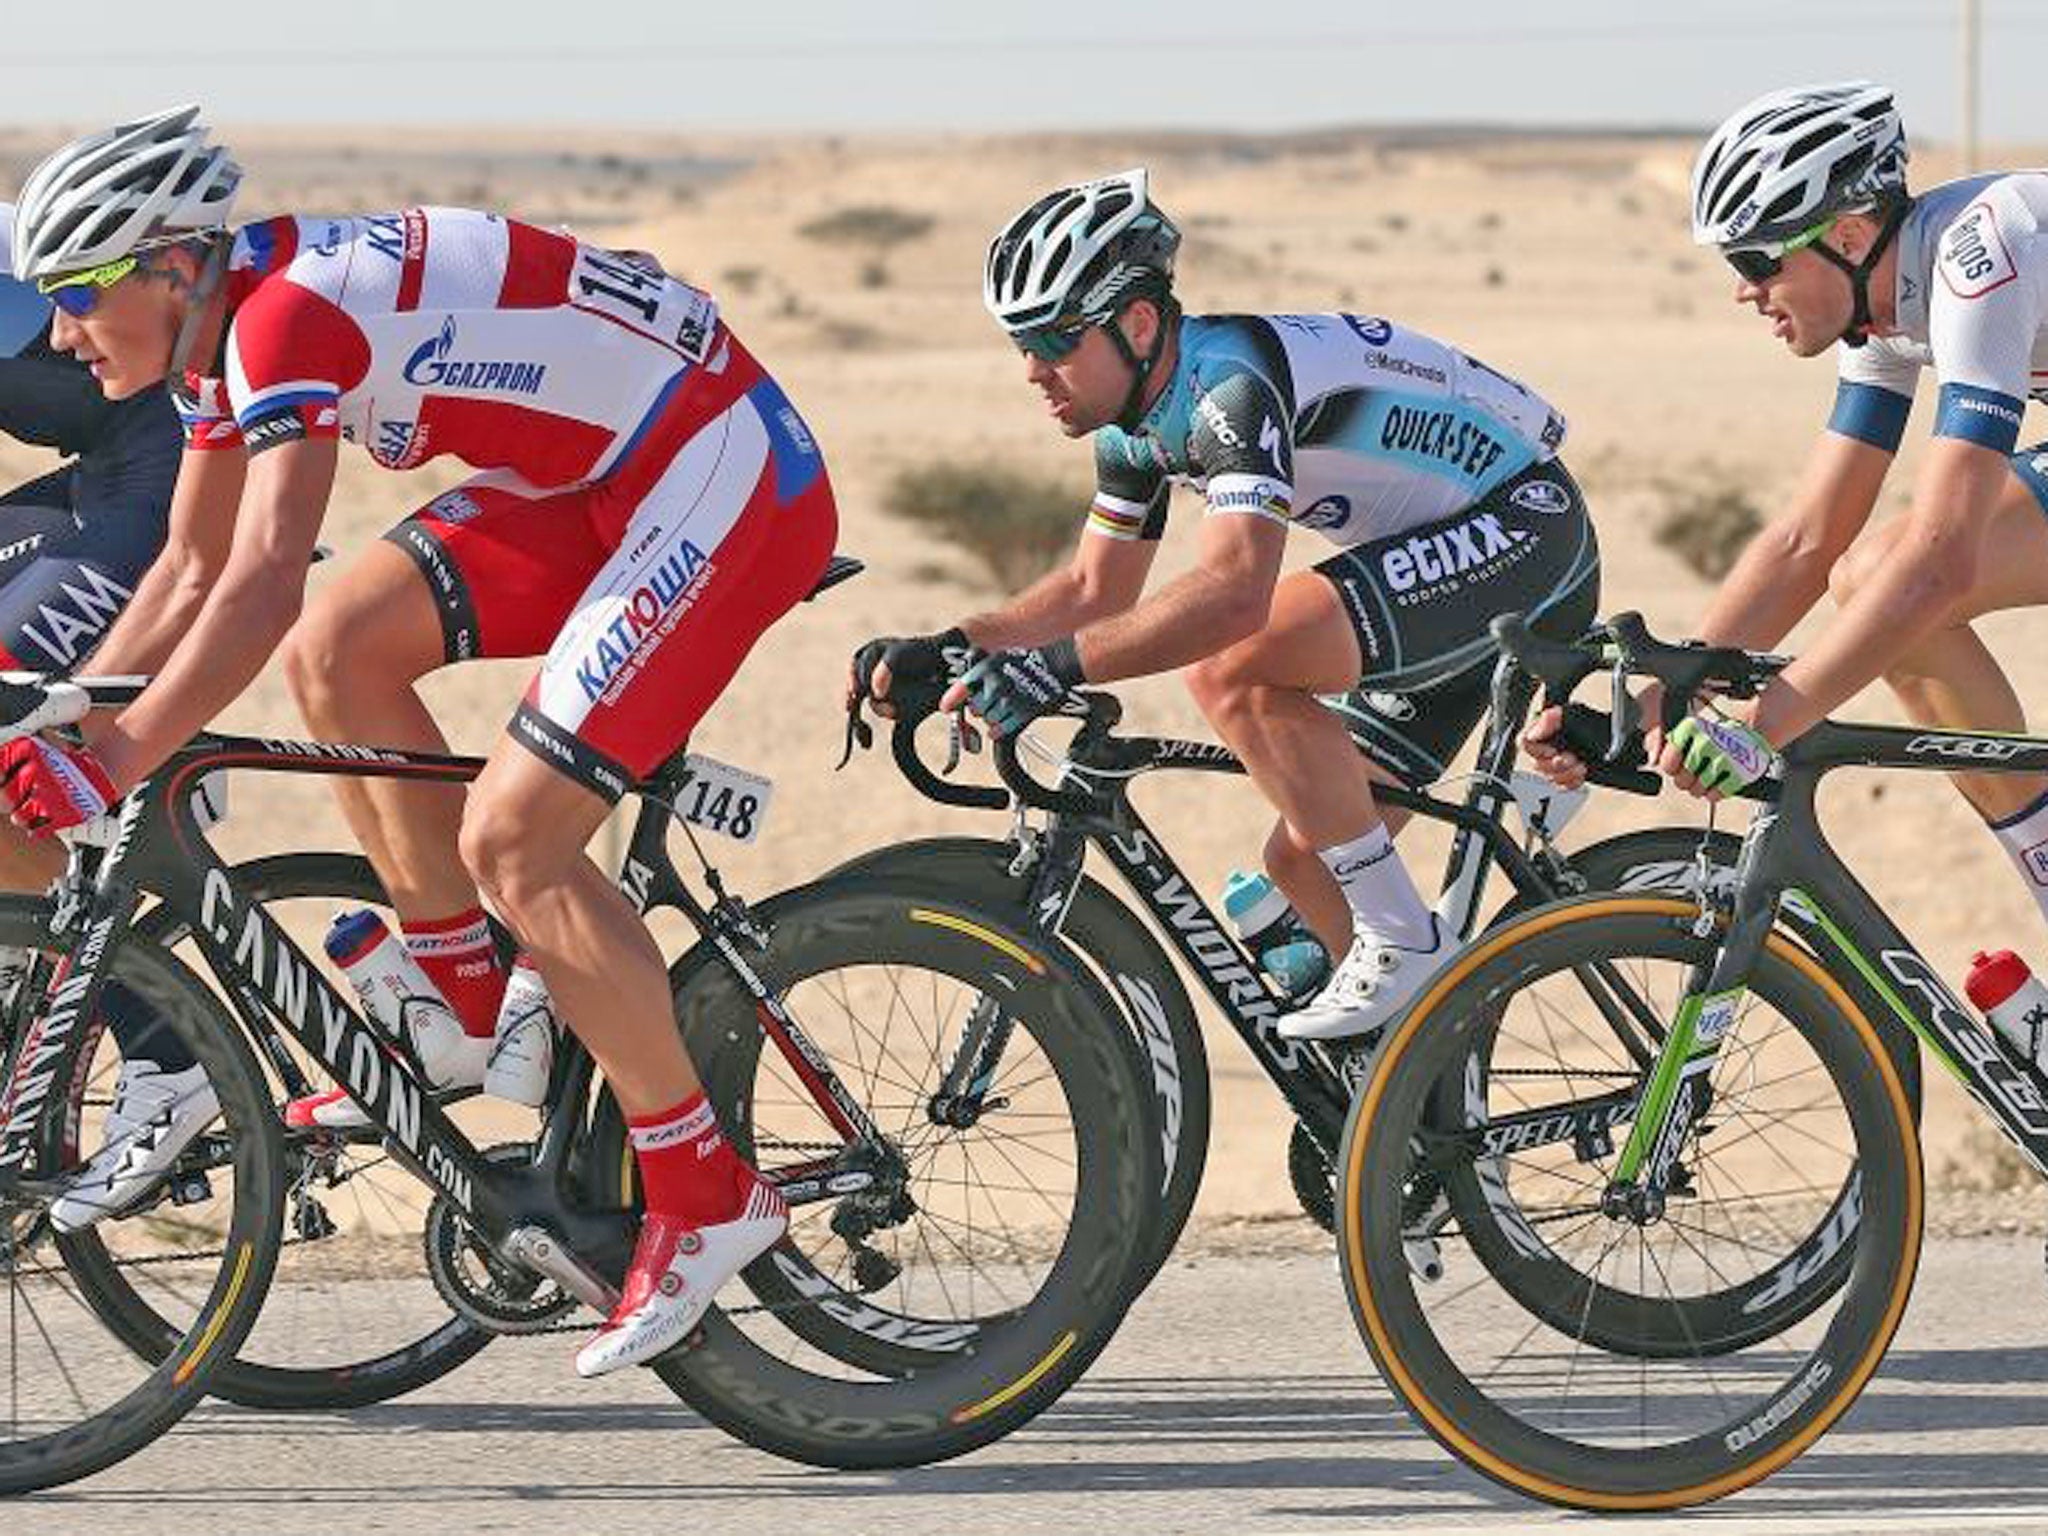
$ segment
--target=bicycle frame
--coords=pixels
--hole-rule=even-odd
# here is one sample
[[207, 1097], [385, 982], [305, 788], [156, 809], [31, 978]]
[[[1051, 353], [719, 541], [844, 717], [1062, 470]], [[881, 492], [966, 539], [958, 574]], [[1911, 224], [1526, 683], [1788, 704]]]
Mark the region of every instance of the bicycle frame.
[[1744, 840], [1732, 919], [1709, 965], [1694, 980], [1665, 1041], [1608, 1196], [1618, 1206], [1654, 1210], [1685, 1135], [1706, 1106], [1705, 1090], [1720, 1043], [1781, 903], [1799, 903], [1814, 917], [1809, 931], [1857, 972], [1992, 1117], [2036, 1169], [2048, 1176], [2048, 1107], [2041, 1082], [1951, 990], [1839, 859], [1822, 831], [1814, 808], [1818, 782], [1841, 767], [2019, 773], [2048, 771], [2048, 738], [1843, 724], [1825, 720], [1783, 750], [1784, 776], [1771, 800], [1760, 806]]
[[[580, 1114], [546, 1113], [534, 1161], [526, 1166], [490, 1162], [447, 1115], [404, 1052], [396, 1051], [254, 898], [241, 891], [198, 825], [193, 800], [200, 778], [224, 770], [402, 778], [418, 782], [466, 783], [482, 771], [482, 759], [297, 741], [207, 735], [187, 744], [123, 803], [112, 842], [86, 875], [91, 849], [77, 844], [58, 904], [56, 931], [66, 950], [47, 994], [16, 1040], [0, 1105], [0, 1192], [24, 1187], [44, 1114], [62, 1111], [48, 1099], [90, 1037], [80, 1022], [95, 1018], [105, 959], [146, 895], [156, 896], [183, 922], [244, 1022], [277, 1060], [284, 1054], [274, 1028], [281, 1027], [363, 1106], [389, 1150], [494, 1244], [524, 1228], [547, 1228], [575, 1254], [598, 1257], [614, 1273], [623, 1270], [628, 1239], [626, 1210], [580, 1210], [566, 1188], [570, 1156], [582, 1128]], [[685, 885], [666, 848], [669, 801], [683, 774], [680, 753], [645, 782], [620, 884], [639, 913], [667, 906], [683, 912], [756, 1001], [755, 1014], [835, 1127], [852, 1142], [878, 1139], [865, 1111], [819, 1063], [822, 1059], [749, 964], [739, 942], [754, 932], [743, 907], [708, 870], [715, 900], [708, 910]], [[590, 1056], [569, 1038], [549, 1107], [583, 1105], [594, 1073]], [[790, 1203], [821, 1197], [829, 1159], [780, 1173]]]
[[[1077, 734], [1064, 765], [1063, 789], [1041, 836], [1046, 854], [1030, 900], [1033, 912], [1063, 914], [1079, 879], [1082, 859], [1062, 846], [1077, 841], [1097, 847], [1119, 873], [1318, 1145], [1333, 1154], [1349, 1107], [1350, 1087], [1337, 1057], [1313, 1043], [1288, 1039], [1277, 1030], [1283, 1001], [1267, 982], [1256, 960], [1225, 926], [1129, 801], [1128, 782], [1139, 774], [1165, 769], [1242, 775], [1245, 767], [1227, 748], [1212, 743], [1153, 737], [1106, 738], [1107, 726], [1090, 725]], [[1461, 802], [1450, 802], [1418, 790], [1375, 784], [1376, 801], [1451, 825], [1455, 830], [1442, 887], [1450, 899], [1442, 918], [1463, 938], [1473, 930], [1490, 865], [1498, 864], [1519, 892], [1547, 897], [1556, 893], [1556, 871], [1544, 872], [1508, 831], [1501, 816], [1511, 798], [1515, 739], [1536, 684], [1505, 659], [1495, 671], [1492, 708], [1471, 786]], [[930, 794], [936, 781], [910, 774]], [[1088, 797], [1087, 807], [1068, 803], [1077, 792]]]

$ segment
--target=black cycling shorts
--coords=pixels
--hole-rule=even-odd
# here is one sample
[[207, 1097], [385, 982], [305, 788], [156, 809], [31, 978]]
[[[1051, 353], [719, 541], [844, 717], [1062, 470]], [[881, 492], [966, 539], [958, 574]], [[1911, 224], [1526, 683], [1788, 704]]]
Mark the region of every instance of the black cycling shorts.
[[1356, 688], [1324, 700], [1340, 715], [1363, 751], [1412, 787], [1438, 780], [1487, 709], [1496, 647], [1487, 628], [1497, 614], [1520, 610], [1540, 635], [1575, 639], [1597, 615], [1600, 576], [1597, 540], [1582, 495], [1562, 463], [1554, 460], [1530, 467], [1452, 517], [1346, 550], [1314, 567], [1336, 587], [1359, 640], [1363, 670]]

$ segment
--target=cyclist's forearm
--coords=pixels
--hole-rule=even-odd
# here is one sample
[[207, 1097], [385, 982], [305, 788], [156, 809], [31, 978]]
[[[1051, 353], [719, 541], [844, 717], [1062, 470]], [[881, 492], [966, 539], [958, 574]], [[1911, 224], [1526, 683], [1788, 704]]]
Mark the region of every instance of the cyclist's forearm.
[[88, 661], [78, 669], [81, 675], [113, 675], [154, 672], [163, 666], [198, 617], [213, 586], [215, 573], [181, 566], [171, 559], [159, 559], [144, 574], [128, 604]]
[[1197, 568], [1173, 580], [1136, 608], [1088, 628], [1078, 637], [1083, 670], [1090, 681], [1101, 683], [1171, 671], [1195, 663], [1258, 631], [1268, 619], [1271, 602], [1270, 582], [1263, 588], [1208, 569]]
[[1107, 607], [1083, 574], [1070, 566], [1049, 573], [999, 609], [965, 618], [960, 625], [972, 643], [984, 650], [1012, 649], [1042, 644], [1071, 635], [1102, 616]]
[[1751, 541], [1717, 591], [1698, 624], [1697, 635], [1713, 644], [1765, 651], [1776, 646], [1826, 593], [1829, 570], [1840, 552], [1817, 545], [1803, 536], [1799, 527], [1788, 521], [1768, 526]]
[[116, 718], [97, 745], [98, 756], [118, 789], [126, 790], [148, 775], [182, 744], [201, 731], [253, 682], [296, 618], [302, 601], [302, 582], [258, 578], [225, 580], [211, 593], [198, 617], [143, 694]]

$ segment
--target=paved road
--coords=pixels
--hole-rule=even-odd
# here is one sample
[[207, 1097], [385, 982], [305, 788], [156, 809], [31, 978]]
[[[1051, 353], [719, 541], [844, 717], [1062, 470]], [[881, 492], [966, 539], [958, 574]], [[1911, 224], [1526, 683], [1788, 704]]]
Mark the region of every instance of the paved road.
[[[723, 1438], [643, 1376], [582, 1384], [569, 1373], [570, 1338], [504, 1340], [455, 1376], [410, 1400], [352, 1414], [290, 1418], [209, 1406], [144, 1455], [91, 1481], [7, 1508], [6, 1532], [297, 1529], [367, 1531], [694, 1531], [808, 1536], [808, 1532], [1227, 1531], [1233, 1536], [1381, 1529], [1506, 1532], [1550, 1527], [1574, 1518], [1526, 1504], [1453, 1465], [1412, 1429], [1369, 1370], [1326, 1256], [1176, 1260], [1085, 1382], [1029, 1430], [960, 1462], [907, 1473], [840, 1475], [789, 1467]], [[1777, 1479], [1683, 1521], [1727, 1532], [2048, 1531], [2048, 1292], [2036, 1239], [1986, 1238], [1930, 1243], [1915, 1304], [1883, 1375], [1841, 1428]], [[1630, 1533], [1679, 1524], [1676, 1518], [1628, 1522]]]

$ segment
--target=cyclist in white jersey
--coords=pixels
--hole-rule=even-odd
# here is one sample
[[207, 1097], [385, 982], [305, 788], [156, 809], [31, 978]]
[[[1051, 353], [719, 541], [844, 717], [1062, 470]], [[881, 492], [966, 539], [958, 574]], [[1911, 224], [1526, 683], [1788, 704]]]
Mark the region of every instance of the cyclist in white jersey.
[[[984, 301], [1024, 355], [1026, 375], [1067, 437], [1094, 436], [1098, 488], [1075, 559], [996, 611], [969, 617], [943, 635], [871, 641], [856, 654], [850, 698], [888, 698], [900, 678], [956, 673], [948, 703], [967, 701], [1000, 733], [1019, 730], [1077, 686], [1184, 668], [1194, 698], [1281, 816], [1266, 847], [1266, 865], [1340, 963], [1323, 991], [1279, 1024], [1293, 1038], [1370, 1037], [1447, 958], [1452, 944], [1403, 868], [1371, 794], [1372, 773], [1413, 782], [1436, 778], [1485, 708], [1492, 613], [1523, 607], [1549, 632], [1576, 634], [1598, 602], [1598, 549], [1578, 490], [1556, 455], [1566, 430], [1562, 416], [1526, 387], [1455, 348], [1377, 317], [1339, 313], [1183, 316], [1170, 288], [1178, 231], [1148, 198], [1142, 169], [1049, 193], [1018, 216], [991, 245]], [[1140, 602], [1175, 482], [1200, 490], [1207, 503], [1196, 568]], [[1338, 549], [1312, 570], [1280, 575], [1286, 530], [1315, 529]], [[1347, 736], [1346, 717], [1374, 763], [1369, 770]], [[1316, 695], [1344, 695], [1341, 715]]]
[[[1694, 238], [1720, 249], [1737, 272], [1736, 302], [1754, 307], [1796, 357], [1837, 349], [1839, 381], [1835, 406], [1792, 504], [1751, 542], [1710, 604], [1697, 632], [1709, 642], [1767, 650], [1832, 587], [1840, 616], [1753, 705], [1723, 704], [1684, 721], [1660, 753], [1663, 768], [1696, 793], [1734, 789], [1768, 769], [1774, 751], [1881, 674], [1918, 725], [2023, 732], [2026, 718], [2011, 684], [1971, 625], [1983, 613], [2048, 604], [2048, 444], [2016, 448], [2025, 401], [2048, 390], [2048, 172], [1978, 175], [1908, 195], [1904, 130], [1887, 89], [1859, 82], [1773, 92], [1734, 113], [1703, 149], [1693, 173]], [[1991, 826], [2048, 916], [2048, 777], [1956, 773], [1955, 784]], [[1933, 435], [1909, 512], [1858, 541], [1903, 433], [1919, 373], [1931, 366], [1939, 389]], [[1530, 751], [1561, 782], [1576, 782], [1582, 765], [1553, 746], [1554, 712], [1531, 728]]]

